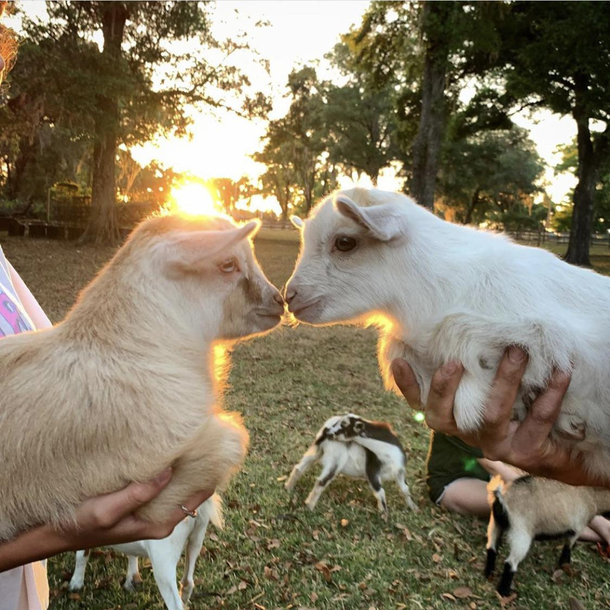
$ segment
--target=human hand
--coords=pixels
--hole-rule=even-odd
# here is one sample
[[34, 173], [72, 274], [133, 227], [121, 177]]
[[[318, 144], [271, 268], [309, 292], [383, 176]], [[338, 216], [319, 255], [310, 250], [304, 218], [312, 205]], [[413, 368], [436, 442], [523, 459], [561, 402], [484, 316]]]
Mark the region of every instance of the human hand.
[[[115, 492], [87, 499], [76, 510], [76, 526], [58, 533], [72, 549], [83, 549], [146, 539], [159, 539], [170, 535], [177, 524], [187, 516], [180, 506], [177, 506], [164, 523], [151, 523], [136, 516], [135, 512], [138, 508], [154, 499], [168, 484], [172, 477], [172, 471], [169, 467], [147, 483], [132, 483], [123, 489]], [[184, 502], [184, 506], [190, 511], [195, 509], [213, 494], [213, 490], [199, 491]]]
[[[169, 467], [148, 483], [133, 483], [119, 491], [91, 498], [84, 501], [76, 511], [76, 525], [70, 528], [59, 530], [48, 525], [42, 525], [24, 532], [11, 540], [0, 543], [0, 572], [37, 560], [47, 558], [62, 552], [122, 543], [145, 539], [156, 539], [163, 538], [171, 534], [174, 528], [182, 519], [187, 518], [185, 513], [178, 505], [164, 523], [155, 524], [142, 520], [135, 515], [136, 510], [159, 495], [171, 480], [172, 472]], [[209, 490], [196, 493], [183, 503], [190, 512], [196, 508], [214, 493]]]
[[[428, 427], [439, 432], [460, 438], [469, 444], [480, 448], [487, 459], [504, 461], [532, 474], [557, 479], [573, 485], [608, 485], [605, 481], [590, 476], [584, 468], [582, 462], [574, 459], [570, 450], [552, 437], [551, 432], [560, 412], [562, 401], [570, 382], [570, 376], [559, 371], [552, 374], [546, 391], [536, 398], [522, 422], [512, 421], [512, 409], [528, 360], [524, 350], [514, 346], [507, 349], [500, 363], [485, 410], [484, 419], [480, 429], [472, 434], [458, 430], [453, 413], [455, 395], [463, 373], [462, 364], [455, 362], [448, 362], [437, 370], [433, 377], [427, 403], [423, 408]], [[392, 364], [393, 373], [398, 386], [412, 408], [420, 409], [420, 391], [414, 374], [406, 361], [397, 358]]]

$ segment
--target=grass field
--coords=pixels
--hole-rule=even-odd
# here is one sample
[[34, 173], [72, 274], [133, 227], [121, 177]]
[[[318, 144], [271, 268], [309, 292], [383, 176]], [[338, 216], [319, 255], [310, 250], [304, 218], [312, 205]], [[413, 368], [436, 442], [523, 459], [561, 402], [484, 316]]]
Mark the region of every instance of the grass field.
[[[242, 413], [251, 435], [251, 450], [244, 468], [224, 494], [227, 528], [207, 536], [197, 570], [197, 583], [191, 608], [259, 608], [499, 608], [493, 585], [482, 578], [486, 523], [448, 514], [428, 502], [423, 481], [428, 437], [426, 426], [415, 421], [403, 401], [384, 392], [375, 363], [375, 331], [346, 327], [316, 329], [302, 327], [281, 329], [263, 338], [236, 347], [225, 406]], [[393, 423], [409, 453], [408, 479], [421, 511], [417, 514], [406, 513], [402, 499], [391, 482], [386, 485], [391, 515], [387, 524], [377, 515], [375, 502], [365, 483], [338, 479], [327, 490], [313, 514], [302, 505], [317, 473], [303, 477], [292, 500], [284, 490], [283, 481], [311, 441], [318, 428], [330, 415], [348, 411]], [[609, 567], [592, 545], [578, 544], [573, 555], [574, 573], [553, 573], [559, 550], [558, 542], [537, 543], [517, 574], [515, 608], [598, 608], [610, 606]], [[3, 249], [55, 322], [62, 318], [84, 284], [111, 255], [113, 250], [1, 236]], [[142, 590], [131, 595], [120, 588], [127, 560], [102, 550], [91, 558], [84, 590], [75, 596], [66, 590], [75, 558], [70, 553], [50, 560], [49, 571], [54, 609], [163, 608], [150, 568], [144, 568]], [[256, 243], [258, 257], [270, 280], [278, 286], [286, 282], [299, 249], [292, 233], [267, 235]], [[600, 269], [610, 273], [610, 252], [601, 250], [593, 259]]]

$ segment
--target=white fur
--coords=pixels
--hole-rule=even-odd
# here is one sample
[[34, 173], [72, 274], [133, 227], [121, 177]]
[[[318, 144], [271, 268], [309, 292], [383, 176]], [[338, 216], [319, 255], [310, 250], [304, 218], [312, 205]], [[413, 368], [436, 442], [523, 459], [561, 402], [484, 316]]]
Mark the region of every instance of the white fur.
[[[194, 571], [203, 543], [207, 527], [210, 520], [216, 527], [222, 527], [222, 515], [220, 499], [215, 495], [197, 508], [197, 518], [187, 517], [180, 522], [168, 537], [158, 540], [143, 540], [135, 542], [115, 545], [107, 547], [128, 555], [128, 570], [124, 588], [129, 591], [134, 591], [134, 584], [140, 581], [138, 565], [138, 558], [149, 558], [158, 587], [168, 610], [182, 610], [189, 601], [194, 587]], [[90, 554], [79, 550], [76, 554], [75, 570], [68, 586], [71, 592], [83, 588], [86, 567]], [[181, 582], [181, 595], [176, 584], [176, 569], [181, 556], [186, 548], [186, 555], [184, 572]]]
[[[374, 190], [355, 189], [337, 193], [317, 205], [303, 225], [301, 257], [286, 290], [290, 309], [299, 320], [316, 325], [350, 321], [379, 324], [381, 331], [379, 360], [387, 386], [394, 387], [390, 364], [395, 357], [404, 357], [415, 371], [425, 405], [433, 372], [448, 360], [461, 360], [465, 370], [455, 401], [455, 418], [461, 430], [474, 430], [480, 426], [493, 377], [505, 347], [519, 344], [529, 353], [529, 361], [515, 408], [517, 416], [522, 419], [526, 411], [524, 399], [545, 388], [553, 369], [574, 372], [555, 431], [559, 440], [583, 454], [589, 470], [597, 475], [606, 476], [610, 455], [610, 279], [585, 269], [571, 266], [545, 250], [517, 245], [503, 236], [445, 222], [401, 194]], [[340, 253], [334, 245], [338, 234], [358, 239], [358, 247], [350, 252]]]
[[[405, 480], [406, 456], [400, 448], [392, 444], [374, 439], [359, 437], [345, 438], [342, 427], [353, 414], [334, 416], [327, 420], [318, 433], [314, 442], [309, 448], [301, 460], [293, 469], [284, 487], [291, 492], [297, 482], [315, 463], [320, 462], [322, 466], [322, 471], [305, 503], [310, 510], [314, 510], [321, 495], [330, 482], [339, 474], [358, 479], [368, 479], [366, 469], [367, 460], [365, 448], [374, 453], [381, 462], [379, 477], [380, 481], [392, 480], [396, 481], [408, 507], [414, 511], [418, 510], [411, 498], [409, 488]], [[383, 487], [377, 490], [370, 486], [377, 500], [379, 510], [382, 514], [387, 515], [387, 506]]]

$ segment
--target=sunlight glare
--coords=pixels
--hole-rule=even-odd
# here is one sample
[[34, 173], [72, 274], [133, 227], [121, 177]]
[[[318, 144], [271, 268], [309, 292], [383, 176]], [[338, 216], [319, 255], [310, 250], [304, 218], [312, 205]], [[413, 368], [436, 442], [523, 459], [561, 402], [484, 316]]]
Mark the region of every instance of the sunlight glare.
[[185, 214], [194, 216], [203, 215], [216, 215], [224, 213], [221, 207], [215, 200], [209, 190], [205, 185], [195, 182], [191, 182], [172, 188], [170, 199], [172, 207], [173, 208]]

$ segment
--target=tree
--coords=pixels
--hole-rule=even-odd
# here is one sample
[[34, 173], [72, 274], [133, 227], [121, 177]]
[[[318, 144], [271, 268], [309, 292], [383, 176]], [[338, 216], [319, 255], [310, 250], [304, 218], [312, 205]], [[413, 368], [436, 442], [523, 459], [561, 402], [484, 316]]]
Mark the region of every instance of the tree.
[[328, 134], [325, 125], [325, 84], [318, 81], [315, 69], [306, 67], [289, 74], [288, 87], [291, 104], [286, 116], [269, 122], [264, 139], [265, 143], [262, 151], [253, 155], [254, 160], [267, 166], [267, 170], [261, 179], [262, 192], [276, 197], [282, 209], [282, 217], [287, 218], [288, 206], [292, 205], [297, 191], [301, 193], [304, 203], [304, 211], [308, 213], [321, 189], [321, 185], [330, 190], [334, 188], [336, 175], [328, 154], [329, 144]]
[[[197, 2], [108, 2], [94, 1], [73, 3], [59, 0], [48, 5], [49, 22], [25, 23], [26, 34], [34, 41], [51, 46], [60, 44], [72, 47], [74, 64], [62, 63], [71, 81], [79, 84], [78, 100], [93, 141], [92, 214], [83, 239], [98, 242], [113, 242], [119, 238], [116, 211], [116, 160], [119, 143], [128, 146], [148, 140], [158, 133], [184, 135], [190, 122], [184, 110], [187, 104], [228, 108], [245, 115], [263, 113], [269, 108], [266, 99], [258, 93], [248, 95], [251, 89], [248, 77], [225, 58], [249, 47], [242, 37], [221, 41], [215, 40], [210, 31], [209, 5]], [[93, 33], [102, 30], [103, 44], [101, 49], [91, 42]], [[188, 48], [174, 44], [186, 40], [192, 41]], [[87, 62], [79, 62], [79, 56], [87, 52]], [[237, 101], [230, 104], [230, 95]]]
[[[459, 94], [472, 76], [484, 77], [493, 68], [498, 42], [495, 32], [495, 17], [503, 10], [499, 3], [481, 2], [372, 2], [358, 29], [343, 37], [358, 60], [362, 71], [368, 74], [368, 85], [373, 88], [392, 87], [396, 92], [397, 133], [396, 138], [412, 195], [422, 205], [433, 208], [437, 175], [440, 166], [442, 145], [449, 113], [454, 114], [462, 104]], [[471, 121], [470, 126], [478, 129], [499, 128], [495, 123], [506, 114], [501, 110], [493, 118], [490, 112], [485, 112], [486, 118], [494, 121]], [[490, 92], [484, 86], [481, 91]]]
[[[504, 47], [502, 52], [506, 66], [506, 89], [514, 97], [532, 104], [544, 105], [556, 113], [572, 116], [577, 126], [577, 142], [578, 156], [577, 175], [578, 181], [573, 198], [574, 202], [569, 245], [565, 259], [572, 264], [590, 266], [589, 249], [594, 212], [594, 198], [599, 169], [610, 153], [610, 70], [608, 64], [610, 53], [610, 13], [604, 6], [594, 2], [551, 2], [543, 3], [524, 1], [512, 4], [511, 17], [503, 26], [502, 34]], [[600, 121], [604, 126], [601, 132], [591, 130], [592, 121]]]
[[[608, 233], [610, 229], [610, 158], [606, 157], [602, 162], [598, 170], [596, 183], [593, 196], [593, 210], [592, 233]], [[559, 151], [562, 155], [562, 161], [554, 168], [557, 173], [571, 172], [577, 175], [579, 158], [577, 140], [567, 145], [560, 147]], [[572, 230], [573, 205], [563, 205], [553, 217], [553, 226], [558, 231], [564, 232]]]
[[[544, 169], [544, 165], [526, 131], [516, 126], [509, 130], [484, 131], [463, 139], [461, 121], [457, 121], [458, 139], [447, 141], [443, 147], [443, 163], [439, 178], [439, 192], [443, 206], [451, 210], [452, 219], [467, 224], [479, 224], [489, 218], [490, 213], [505, 213], [515, 206], [531, 210], [533, 196], [540, 190], [537, 183]], [[449, 128], [450, 134], [455, 130]]]

